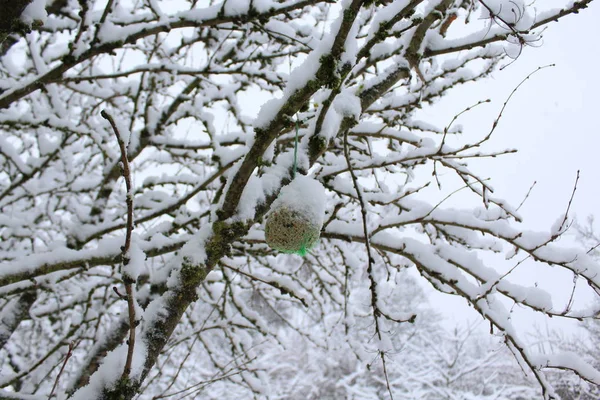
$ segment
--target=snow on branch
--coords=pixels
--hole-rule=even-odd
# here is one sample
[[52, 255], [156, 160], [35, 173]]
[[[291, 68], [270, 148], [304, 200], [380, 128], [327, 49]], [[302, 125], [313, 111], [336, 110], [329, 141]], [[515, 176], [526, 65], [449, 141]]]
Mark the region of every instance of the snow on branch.
[[[35, 0], [18, 20], [0, 21], [0, 347], [0, 397], [107, 399], [209, 397], [232, 398], [349, 398], [382, 399], [406, 392], [415, 398], [525, 398], [557, 396], [548, 377], [556, 370], [572, 371], [591, 385], [599, 383], [598, 372], [573, 354], [536, 354], [511, 318], [513, 308], [575, 322], [597, 318], [598, 307], [581, 305], [579, 281], [600, 294], [600, 267], [592, 251], [564, 247], [558, 240], [572, 225], [571, 201], [548, 232], [523, 230], [520, 208], [505, 202], [479, 165], [519, 149], [493, 147], [513, 95], [527, 95], [526, 80], [547, 79], [543, 74], [529, 75], [508, 97], [480, 136], [467, 140], [462, 133], [481, 127], [460, 126], [463, 115], [496, 106], [497, 99], [483, 99], [475, 105], [458, 104], [451, 122], [432, 119], [440, 99], [473, 86], [539, 42], [545, 28], [586, 8], [592, 0], [569, 1], [554, 11], [516, 0], [385, 0], [250, 0], [113, 2], [56, 0], [47, 5]], [[315, 184], [293, 190], [294, 201], [311, 200], [325, 213], [320, 241], [302, 257], [278, 252], [264, 241], [269, 211], [296, 172]], [[493, 330], [484, 345], [472, 330], [448, 332], [439, 325], [443, 317], [430, 307], [420, 284], [426, 284], [449, 296], [460, 296]], [[568, 302], [559, 305], [550, 289], [518, 281], [516, 271], [533, 265], [573, 276], [564, 288]], [[325, 200], [311, 188], [325, 189]]]

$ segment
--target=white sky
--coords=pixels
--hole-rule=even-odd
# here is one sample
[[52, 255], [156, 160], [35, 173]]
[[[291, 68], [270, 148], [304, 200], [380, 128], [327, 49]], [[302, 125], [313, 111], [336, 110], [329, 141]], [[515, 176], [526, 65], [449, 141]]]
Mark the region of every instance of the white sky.
[[[556, 66], [538, 72], [520, 88], [509, 104], [492, 141], [494, 149], [517, 148], [518, 153], [470, 164], [472, 168], [490, 177], [497, 197], [504, 198], [517, 207], [533, 182], [538, 181], [528, 200], [520, 210], [526, 228], [536, 230], [547, 230], [566, 209], [578, 169], [581, 174], [576, 196], [570, 214], [583, 221], [590, 214], [599, 215], [600, 185], [600, 131], [598, 119], [600, 115], [600, 78], [597, 73], [600, 59], [600, 26], [597, 22], [600, 15], [600, 4], [593, 2], [588, 9], [550, 25], [539, 48], [527, 47], [516, 61], [504, 70], [495, 72], [490, 78], [455, 91], [422, 115], [445, 124], [458, 112], [482, 99], [491, 98], [493, 103], [481, 106], [460, 120], [467, 135], [483, 136], [489, 129], [504, 101], [521, 80], [540, 66], [552, 64]], [[531, 284], [538, 283], [558, 296], [557, 306], [565, 303], [572, 279], [572, 275], [548, 270], [542, 271], [531, 265], [522, 266], [512, 278]], [[445, 315], [460, 319], [477, 319], [477, 315], [461, 299], [453, 300], [442, 294], [433, 296], [432, 301]], [[528, 330], [545, 319], [523, 314], [514, 320], [521, 328]], [[552, 328], [570, 331], [571, 325], [562, 323], [555, 318], [549, 322]], [[565, 0], [537, 0], [545, 8], [564, 4]], [[583, 306], [594, 297], [588, 294], [579, 305]], [[567, 244], [571, 239], [565, 238], [560, 242]]]

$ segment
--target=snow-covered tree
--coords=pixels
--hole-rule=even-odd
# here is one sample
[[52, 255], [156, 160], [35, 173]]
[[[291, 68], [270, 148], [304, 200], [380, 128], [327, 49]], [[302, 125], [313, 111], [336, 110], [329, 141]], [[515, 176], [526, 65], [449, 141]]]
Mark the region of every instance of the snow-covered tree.
[[[409, 267], [440, 292], [461, 297], [489, 323], [492, 334], [503, 341], [525, 374], [537, 381], [544, 399], [558, 398], [543, 370], [565, 368], [591, 383], [600, 384], [600, 374], [572, 354], [537, 354], [526, 346], [510, 319], [514, 305], [553, 317], [592, 319], [596, 311], [555, 308], [548, 292], [511, 281], [509, 274], [527, 259], [570, 272], [596, 290], [600, 287], [600, 266], [584, 251], [561, 248], [555, 242], [569, 224], [568, 212], [546, 233], [523, 231], [519, 211], [495, 196], [488, 181], [466, 165], [468, 160], [499, 156], [514, 150], [489, 146], [505, 108], [477, 141], [465, 142], [453, 120], [445, 128], [419, 119], [418, 110], [513, 61], [530, 45], [538, 43], [546, 26], [584, 10], [592, 0], [566, 1], [563, 8], [552, 9], [520, 0], [346, 0], [338, 2], [314, 0], [47, 1], [0, 2], [6, 10], [0, 19], [0, 363], [0, 397], [25, 399], [70, 398], [77, 399], [188, 398], [195, 396], [233, 398], [289, 396], [270, 385], [288, 373], [290, 362], [309, 362], [311, 345], [338, 355], [339, 368], [357, 372], [355, 362], [370, 354], [371, 377], [361, 374], [356, 399], [452, 386], [419, 375], [427, 366], [438, 367], [449, 355], [422, 352], [423, 362], [394, 368], [393, 353], [409, 343], [410, 324], [419, 319], [419, 305], [397, 293], [411, 291], [400, 276]], [[471, 202], [459, 209], [447, 205], [449, 187], [471, 193]], [[500, 395], [505, 388], [469, 388], [473, 396]], [[507, 253], [505, 263], [486, 264], [487, 254]], [[331, 379], [352, 379], [332, 366]], [[275, 350], [298, 342], [297, 354]], [[269, 231], [265, 242], [265, 220], [282, 225]], [[418, 340], [436, 340], [434, 331]], [[331, 389], [352, 386], [342, 382]]]
[[[596, 309], [595, 318], [586, 320], [579, 324], [580, 329], [570, 335], [565, 335], [562, 331], [552, 330], [548, 332], [540, 332], [536, 335], [539, 340], [538, 345], [541, 351], [549, 354], [559, 351], [582, 354], [583, 359], [590, 365], [600, 370], [600, 322], [598, 318], [600, 314], [600, 304], [596, 298], [593, 305]], [[593, 400], [600, 397], [600, 387], [571, 374], [558, 370], [553, 373], [552, 379], [557, 392], [565, 400]], [[589, 216], [584, 223], [574, 222], [574, 232], [577, 239], [591, 256], [597, 260], [600, 256], [598, 249], [600, 242], [600, 237], [597, 232], [594, 216]], [[577, 286], [581, 284], [577, 278], [573, 282], [573, 294], [577, 290]]]
[[[389, 335], [390, 341], [384, 370], [377, 347], [371, 343], [372, 337], [368, 329], [358, 329], [321, 336], [327, 339], [325, 345], [316, 344], [289, 329], [282, 337], [282, 351], [265, 354], [264, 359], [269, 376], [271, 398], [285, 399], [380, 399], [388, 397], [388, 384], [395, 399], [428, 400], [443, 399], [466, 400], [485, 399], [510, 400], [535, 398], [539, 391], [532, 382], [526, 379], [499, 338], [481, 335], [479, 322], [472, 326], [444, 329], [440, 323], [442, 316], [432, 310], [423, 295], [413, 288], [419, 286], [403, 272], [397, 282], [400, 289], [390, 293], [389, 301], [418, 312], [418, 318], [411, 324], [397, 325]], [[353, 322], [356, 327], [366, 327], [372, 322], [370, 314], [365, 312]]]

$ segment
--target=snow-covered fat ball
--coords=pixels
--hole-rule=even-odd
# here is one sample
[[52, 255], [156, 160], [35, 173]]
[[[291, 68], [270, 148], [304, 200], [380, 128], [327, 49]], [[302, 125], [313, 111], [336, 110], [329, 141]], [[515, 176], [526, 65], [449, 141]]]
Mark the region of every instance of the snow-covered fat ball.
[[326, 199], [324, 187], [317, 181], [306, 176], [298, 175], [293, 181], [282, 189], [278, 197], [274, 202], [268, 215], [265, 227], [265, 238], [268, 245], [274, 249], [286, 253], [294, 253], [303, 255], [317, 243], [323, 223]]

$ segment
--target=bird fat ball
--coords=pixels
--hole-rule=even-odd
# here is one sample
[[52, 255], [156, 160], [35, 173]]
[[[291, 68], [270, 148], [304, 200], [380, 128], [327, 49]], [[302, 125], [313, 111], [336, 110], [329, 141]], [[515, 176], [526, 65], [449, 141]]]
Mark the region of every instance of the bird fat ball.
[[298, 175], [291, 183], [282, 189], [279, 196], [273, 204], [265, 225], [265, 238], [268, 245], [274, 249], [286, 253], [294, 253], [303, 255], [318, 242], [323, 222], [324, 212], [324, 205], [326, 200], [324, 187], [319, 182], [306, 176]]
[[321, 226], [314, 223], [315, 222], [298, 211], [283, 206], [275, 210], [270, 214], [265, 226], [265, 236], [267, 244], [272, 248], [287, 253], [297, 253], [303, 255], [318, 242], [320, 234]]

